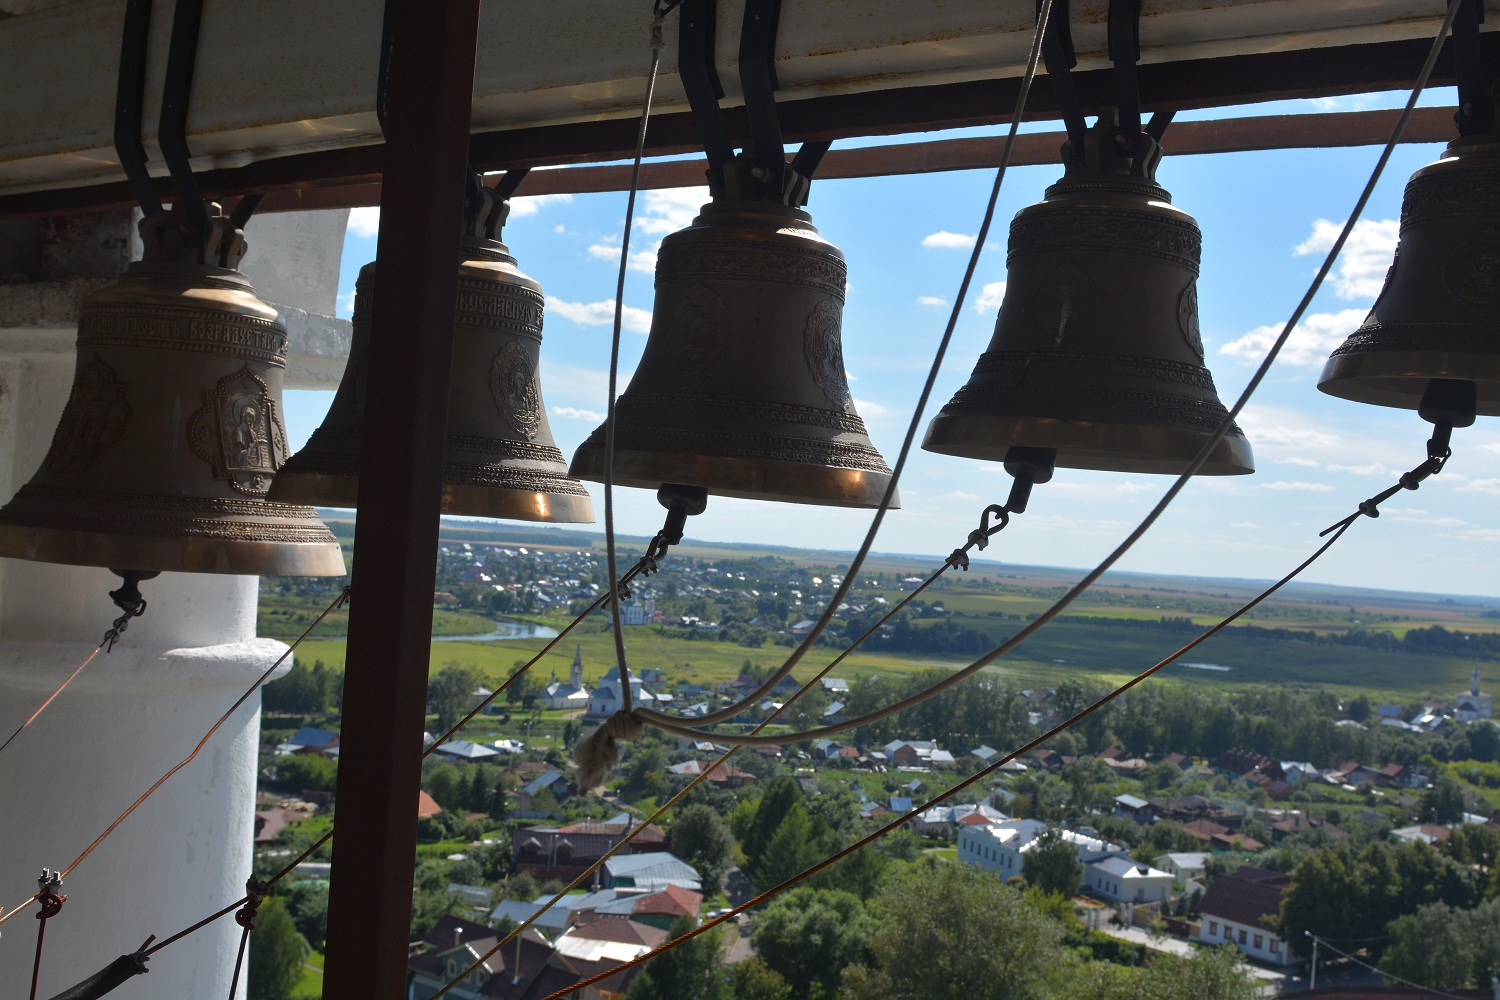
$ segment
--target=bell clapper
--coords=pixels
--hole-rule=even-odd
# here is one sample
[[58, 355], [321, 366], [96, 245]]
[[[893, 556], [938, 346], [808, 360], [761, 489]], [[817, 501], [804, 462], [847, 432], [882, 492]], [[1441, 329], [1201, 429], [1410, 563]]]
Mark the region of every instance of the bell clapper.
[[124, 613], [112, 623], [111, 627], [106, 633], [102, 644], [106, 645], [106, 653], [110, 650], [123, 632], [127, 629], [130, 619], [143, 615], [147, 607], [147, 603], [138, 586], [141, 581], [154, 578], [159, 575], [159, 571], [116, 569], [110, 571], [123, 579], [123, 583], [118, 589], [109, 592], [110, 598]]
[[[968, 551], [973, 548], [985, 549], [991, 537], [1009, 525], [1009, 515], [1026, 512], [1032, 487], [1050, 481], [1056, 466], [1057, 449], [1053, 448], [1013, 446], [1009, 448], [1004, 459], [1004, 468], [1014, 479], [1005, 505], [991, 504], [982, 511], [980, 526], [970, 533], [964, 546], [953, 551], [946, 561], [947, 566], [967, 571], [969, 567]], [[998, 522], [992, 525], [990, 521], [991, 515], [999, 518]]]
[[1418, 466], [1400, 476], [1397, 484], [1360, 503], [1356, 512], [1320, 533], [1326, 535], [1361, 516], [1379, 517], [1379, 505], [1403, 490], [1417, 490], [1423, 481], [1442, 471], [1451, 455], [1450, 439], [1453, 429], [1472, 425], [1476, 419], [1478, 403], [1478, 387], [1475, 382], [1461, 379], [1433, 378], [1429, 382], [1418, 407], [1419, 416], [1434, 424], [1433, 434], [1426, 444], [1427, 459]]

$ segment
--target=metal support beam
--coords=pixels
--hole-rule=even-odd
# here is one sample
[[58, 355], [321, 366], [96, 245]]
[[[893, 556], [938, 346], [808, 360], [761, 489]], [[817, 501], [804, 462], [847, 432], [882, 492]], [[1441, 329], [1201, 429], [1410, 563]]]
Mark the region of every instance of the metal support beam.
[[389, 80], [389, 127], [369, 365], [360, 477], [360, 491], [340, 754], [339, 834], [334, 841], [325, 980], [325, 995], [373, 1000], [404, 1000], [423, 732], [461, 216], [480, 0], [386, 0], [395, 5], [395, 46]]

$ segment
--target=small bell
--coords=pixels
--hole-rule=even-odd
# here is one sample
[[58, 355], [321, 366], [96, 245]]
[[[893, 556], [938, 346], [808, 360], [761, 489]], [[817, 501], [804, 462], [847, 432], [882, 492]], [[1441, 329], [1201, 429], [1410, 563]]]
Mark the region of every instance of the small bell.
[[146, 259], [131, 264], [118, 282], [86, 298], [80, 308], [75, 381], [49, 450], [36, 474], [0, 512], [0, 556], [135, 570], [277, 575], [338, 576], [347, 572], [338, 541], [309, 508], [266, 501], [267, 487], [288, 453], [280, 409], [288, 334], [272, 308], [259, 300], [237, 265], [246, 251], [243, 236], [212, 204], [204, 246], [188, 245], [179, 213], [156, 213], [141, 221]]
[[[482, 206], [469, 214], [461, 244], [441, 510], [456, 514], [550, 522], [592, 522], [591, 499], [582, 484], [568, 476], [563, 456], [553, 441], [541, 396], [538, 369], [544, 302], [540, 285], [518, 269], [505, 244], [492, 237], [508, 212], [508, 203], [485, 191]], [[376, 262], [361, 269], [356, 288], [351, 353], [344, 377], [323, 423], [277, 475], [270, 494], [273, 499], [349, 508], [356, 506]]]
[[[819, 235], [805, 211], [772, 201], [723, 198], [707, 203], [690, 227], [665, 237], [658, 255], [655, 304], [650, 334], [637, 370], [617, 402], [613, 481], [619, 485], [655, 489], [664, 482], [697, 486], [717, 495], [847, 507], [878, 507], [891, 475], [854, 407], [843, 362], [841, 328], [847, 271], [842, 253]], [[604, 480], [605, 431], [601, 426], [575, 452], [571, 470], [583, 479]]]
[[1406, 185], [1401, 215], [1398, 248], [1381, 293], [1363, 324], [1329, 357], [1317, 387], [1325, 393], [1363, 403], [1417, 410], [1432, 379], [1468, 380], [1476, 383], [1478, 415], [1500, 415], [1500, 134], [1487, 132], [1462, 136], [1450, 143], [1441, 159], [1418, 170]]
[[[1066, 175], [1047, 190], [1045, 200], [1020, 210], [1009, 229], [1007, 286], [991, 341], [968, 381], [929, 424], [924, 450], [1000, 462], [1012, 447], [1057, 449], [1057, 466], [1122, 472], [1180, 474], [1227, 415], [1205, 366], [1195, 291], [1202, 234], [1191, 217], [1171, 205], [1168, 193], [1153, 181], [1162, 150], [1150, 135], [1137, 133], [1129, 160], [1119, 155], [1118, 129], [1101, 115], [1078, 158], [1065, 146]], [[1232, 475], [1253, 472], [1251, 448], [1238, 427], [1230, 426], [1197, 474]]]

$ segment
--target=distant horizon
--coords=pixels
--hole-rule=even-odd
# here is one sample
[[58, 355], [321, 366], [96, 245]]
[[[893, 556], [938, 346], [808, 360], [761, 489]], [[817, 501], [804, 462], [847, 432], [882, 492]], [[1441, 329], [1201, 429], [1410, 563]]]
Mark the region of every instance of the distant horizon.
[[[1500, 608], [1500, 596], [1451, 592], [1354, 586], [1308, 579], [1297, 579], [1284, 586], [1282, 591], [1312, 589], [1351, 594], [1398, 595], [1466, 600], [1484, 607]], [[597, 537], [602, 545], [605, 538], [605, 530], [588, 525], [518, 522], [445, 514], [440, 516], [440, 524], [482, 530], [520, 532], [568, 532]], [[687, 534], [683, 544], [754, 550], [768, 553], [785, 552], [816, 556], [844, 557], [846, 563], [855, 555], [853, 550], [809, 547], [772, 543], [715, 540]], [[1121, 577], [1262, 586], [1270, 585], [1276, 578], [1217, 576], [1136, 570], [1110, 569], [1100, 581]], [[1094, 568], [1017, 562], [1003, 562], [970, 554], [972, 569], [984, 569], [992, 573], [1003, 571], [1040, 571], [1081, 576]], [[898, 559], [930, 564], [930, 569], [938, 568], [934, 558], [927, 554], [895, 552], [873, 549], [869, 558]], [[317, 511], [324, 520], [355, 521], [356, 510], [318, 507]], [[616, 532], [616, 541], [643, 544], [650, 539], [651, 535]], [[952, 578], [963, 579], [960, 571]]]

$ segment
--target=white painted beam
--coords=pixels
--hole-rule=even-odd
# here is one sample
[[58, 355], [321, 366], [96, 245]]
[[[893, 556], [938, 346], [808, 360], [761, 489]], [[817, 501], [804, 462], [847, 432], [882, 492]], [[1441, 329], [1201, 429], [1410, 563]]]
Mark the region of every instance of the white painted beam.
[[[379, 136], [373, 111], [381, 6], [378, 0], [262, 0], [256, 3], [207, 0], [188, 127], [195, 168], [228, 167], [279, 155], [371, 143]], [[1012, 76], [1021, 72], [1030, 40], [1034, 0], [954, 0], [939, 4], [891, 0], [785, 0], [776, 54], [783, 100]], [[111, 142], [123, 5], [116, 0], [79, 0], [0, 21], [0, 193], [79, 185], [121, 179]], [[607, 0], [558, 0], [525, 4], [486, 3], [481, 28], [473, 123], [475, 132], [637, 115], [649, 53], [646, 5]], [[1151, 0], [1142, 18], [1143, 63], [1408, 39], [1433, 34], [1444, 11], [1429, 0]], [[1075, 0], [1072, 23], [1082, 70], [1106, 64], [1105, 0]], [[718, 65], [731, 104], [737, 96], [736, 55], [743, 0], [722, 0], [719, 14]], [[162, 2], [153, 19], [145, 119], [156, 120], [170, 24], [170, 5]], [[657, 108], [666, 111], [686, 109], [675, 69], [675, 24], [670, 22]], [[1500, 0], [1486, 0], [1490, 26], [1500, 24]]]

